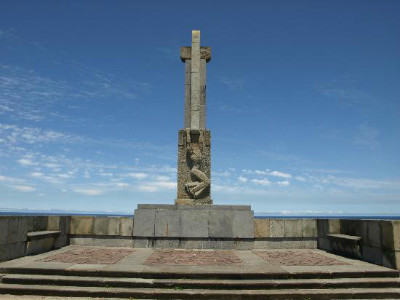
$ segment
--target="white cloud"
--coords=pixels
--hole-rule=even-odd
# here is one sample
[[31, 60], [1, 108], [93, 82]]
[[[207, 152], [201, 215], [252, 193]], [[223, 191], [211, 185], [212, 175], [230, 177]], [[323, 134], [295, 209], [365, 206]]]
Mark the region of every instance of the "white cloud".
[[142, 180], [148, 177], [148, 174], [139, 172], [140, 173], [131, 173], [127, 174], [128, 176], [138, 180]]
[[73, 191], [80, 194], [91, 196], [95, 196], [103, 194], [103, 190], [97, 189], [74, 189]]
[[10, 186], [10, 187], [18, 191], [23, 192], [32, 192], [36, 191], [36, 188], [32, 187], [33, 186], [21, 185], [14, 185]]
[[253, 179], [250, 181], [256, 184], [256, 185], [260, 185], [267, 186], [271, 185], [271, 183], [268, 179], [264, 178], [265, 179]]
[[39, 143], [64, 142], [70, 142], [79, 141], [83, 139], [79, 136], [75, 136], [52, 130], [44, 129], [36, 127], [21, 127], [14, 125], [4, 124], [0, 124], [0, 134], [4, 137], [6, 141], [12, 144], [20, 143], [33, 144]]
[[292, 175], [287, 173], [276, 171], [271, 171], [273, 172], [269, 172], [269, 175], [282, 178], [287, 178], [287, 179], [292, 177]]
[[239, 175], [238, 179], [240, 182], [245, 183], [249, 180], [245, 177], [241, 176], [240, 177]]
[[280, 186], [289, 186], [290, 184], [291, 183], [287, 180], [283, 180], [285, 181], [279, 181], [276, 183]]
[[302, 176], [296, 176], [295, 179], [301, 182], [306, 182], [306, 178]]
[[30, 159], [26, 158], [22, 158], [22, 159], [17, 160], [18, 163], [24, 166], [29, 166], [38, 165], [38, 163], [34, 162]]
[[176, 189], [177, 184], [175, 183], [177, 182], [165, 181], [156, 181], [152, 182], [146, 182], [139, 185], [137, 187], [138, 190], [146, 192], [161, 192], [165, 190], [169, 190]]
[[31, 178], [32, 177], [39, 178], [44, 176], [44, 174], [40, 172], [34, 172], [30, 173]]

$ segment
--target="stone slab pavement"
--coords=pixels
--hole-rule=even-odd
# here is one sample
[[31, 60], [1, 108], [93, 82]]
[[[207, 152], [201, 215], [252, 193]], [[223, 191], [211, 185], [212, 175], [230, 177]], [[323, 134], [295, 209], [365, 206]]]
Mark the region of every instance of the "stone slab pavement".
[[315, 249], [299, 249], [259, 250], [191, 250], [134, 248], [112, 247], [92, 247], [71, 245], [60, 249], [37, 255], [23, 257], [9, 261], [0, 264], [0, 273], [8, 268], [34, 268], [69, 270], [84, 270], [108, 272], [141, 272], [166, 273], [170, 272], [189, 273], [197, 272], [206, 273], [258, 273], [262, 274], [269, 273], [306, 273], [313, 272], [324, 273], [341, 272], [386, 271], [391, 269], [365, 262], [346, 258]]

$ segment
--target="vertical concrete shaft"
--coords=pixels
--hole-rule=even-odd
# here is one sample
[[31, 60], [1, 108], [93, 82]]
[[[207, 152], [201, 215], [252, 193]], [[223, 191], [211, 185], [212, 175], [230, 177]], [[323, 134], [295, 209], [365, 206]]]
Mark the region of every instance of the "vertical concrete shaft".
[[200, 31], [194, 30], [192, 32], [191, 62], [191, 115], [190, 120], [191, 124], [190, 128], [194, 130], [202, 129], [200, 123], [200, 96], [201, 92], [200, 87]]
[[188, 59], [185, 62], [185, 107], [184, 124], [184, 128], [186, 129], [191, 127], [191, 61], [192, 60]]

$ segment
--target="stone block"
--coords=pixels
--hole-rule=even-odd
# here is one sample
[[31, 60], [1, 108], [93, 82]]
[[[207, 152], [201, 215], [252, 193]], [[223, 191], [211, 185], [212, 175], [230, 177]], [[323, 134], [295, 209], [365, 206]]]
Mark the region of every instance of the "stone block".
[[396, 269], [396, 258], [395, 251], [391, 250], [383, 250], [382, 263], [382, 265], [389, 268]]
[[233, 235], [227, 237], [229, 238], [233, 237], [234, 238], [246, 238], [246, 239], [250, 238], [254, 238], [254, 215], [253, 211], [239, 211], [235, 210], [234, 212], [233, 231]]
[[127, 217], [120, 217], [119, 220], [119, 235], [122, 236], [132, 236], [133, 234], [133, 218]]
[[191, 237], [192, 238], [208, 238], [210, 233], [210, 227], [212, 226], [210, 220], [210, 215], [209, 211], [205, 210], [180, 210], [180, 215], [181, 237], [187, 238]]
[[17, 243], [12, 243], [0, 245], [0, 261], [5, 261], [25, 256], [25, 247], [26, 243], [24, 242], [15, 242]]
[[210, 239], [208, 240], [203, 240], [202, 243], [202, 248], [205, 249], [219, 249], [220, 247], [219, 242], [220, 244], [220, 241], [216, 239]]
[[219, 240], [218, 247], [217, 249], [225, 250], [229, 250], [234, 249], [234, 241], [232, 240]]
[[210, 211], [208, 229], [209, 233], [208, 233], [210, 238], [222, 238], [233, 237], [233, 233], [234, 215], [231, 211], [225, 210], [221, 211], [219, 210]]
[[329, 233], [329, 220], [327, 219], [317, 219], [317, 231], [318, 237], [322, 238], [326, 236], [325, 235]]
[[393, 236], [394, 250], [399, 251], [400, 251], [400, 221], [395, 220], [397, 221], [392, 221], [393, 231]]
[[143, 238], [139, 239], [134, 239], [134, 247], [137, 248], [152, 248], [152, 244], [153, 244], [151, 240], [146, 238], [142, 239]]
[[54, 231], [60, 231], [60, 216], [48, 216], [47, 229], [47, 230]]
[[69, 216], [61, 216], [60, 219], [60, 230], [62, 233], [63, 234], [69, 234], [70, 232], [70, 225], [71, 217]]
[[89, 235], [93, 234], [93, 229], [94, 217], [88, 216], [73, 216], [71, 217], [70, 228], [70, 233], [74, 235]]
[[255, 238], [268, 238], [270, 235], [270, 219], [266, 219], [256, 218], [254, 220], [254, 232]]
[[303, 222], [302, 227], [303, 227], [302, 234], [303, 237], [317, 237], [317, 220], [315, 219], [303, 219], [302, 222]]
[[341, 229], [340, 233], [344, 234], [349, 235], [357, 236], [358, 234], [357, 229], [358, 225], [356, 220], [341, 219], [340, 222]]
[[317, 240], [316, 239], [314, 240], [304, 240], [300, 241], [300, 248], [307, 249], [316, 249], [318, 248], [317, 244]]
[[368, 246], [381, 248], [382, 247], [382, 243], [381, 230], [380, 221], [376, 220], [368, 220], [367, 223], [368, 230], [367, 231], [367, 236], [366, 243]]
[[284, 237], [302, 237], [303, 233], [303, 226], [302, 219], [286, 219], [284, 222]]
[[28, 218], [24, 217], [9, 217], [8, 230], [8, 243], [13, 243], [22, 242], [26, 241], [27, 237], [26, 236], [28, 228]]
[[115, 235], [119, 235], [119, 218], [115, 217], [95, 217], [94, 219], [93, 234], [96, 235], [108, 235], [110, 236]]
[[250, 250], [254, 249], [254, 244], [255, 244], [254, 240], [250, 239], [251, 240], [235, 240], [234, 243], [234, 249], [239, 250]]
[[380, 265], [382, 265], [383, 257], [383, 252], [381, 248], [366, 246], [367, 245], [363, 245], [361, 248], [361, 251], [362, 259], [368, 262]]
[[160, 209], [155, 211], [155, 215], [154, 236], [157, 237], [180, 237], [182, 232], [181, 219], [181, 212], [178, 210], [164, 209]]
[[340, 219], [328, 219], [329, 229], [328, 227], [329, 232], [327, 233], [341, 233], [341, 224]]
[[156, 213], [156, 209], [140, 209], [140, 208], [135, 210], [134, 217], [133, 237], [134, 236], [141, 237], [154, 237], [155, 231], [154, 229]]
[[71, 237], [70, 240], [70, 245], [90, 246], [95, 246], [94, 238], [92, 237]]
[[176, 238], [174, 239], [156, 239], [154, 242], [154, 248], [161, 249], [174, 249], [179, 248], [180, 241], [178, 241], [180, 240]]
[[69, 245], [69, 238], [67, 234], [63, 234], [59, 236], [55, 239], [54, 246], [54, 248], [58, 249], [59, 248], [65, 247], [65, 246]]
[[318, 249], [324, 250], [330, 252], [332, 252], [332, 248], [331, 241], [329, 239], [325, 238], [318, 238]]
[[284, 237], [285, 229], [285, 220], [283, 219], [270, 219], [270, 237], [274, 238], [279, 237]]
[[27, 230], [28, 232], [39, 231], [43, 231], [47, 230], [47, 228], [48, 216], [26, 216], [22, 217], [25, 218], [27, 222]]
[[46, 238], [28, 241], [26, 244], [26, 250], [25, 254], [28, 255], [33, 255], [42, 253], [47, 252], [54, 248], [55, 241], [55, 237], [50, 237]]
[[179, 243], [177, 247], [174, 248], [194, 249], [202, 249], [203, 245], [203, 240], [201, 239], [197, 240], [189, 239], [187, 240], [182, 240], [180, 246]]
[[382, 246], [385, 249], [390, 250], [394, 250], [394, 237], [393, 226], [392, 221], [381, 221], [380, 224], [381, 228]]
[[8, 242], [8, 237], [9, 227], [8, 225], [9, 221], [8, 217], [0, 217], [0, 245], [7, 244]]

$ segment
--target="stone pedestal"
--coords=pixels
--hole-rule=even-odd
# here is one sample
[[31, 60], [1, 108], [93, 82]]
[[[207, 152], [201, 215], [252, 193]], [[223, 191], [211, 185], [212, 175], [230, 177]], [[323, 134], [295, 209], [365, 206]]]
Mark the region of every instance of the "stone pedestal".
[[254, 242], [254, 224], [253, 220], [254, 214], [249, 206], [211, 205], [197, 205], [193, 206], [179, 205], [139, 205], [134, 214], [134, 226], [133, 235], [135, 239], [135, 247], [142, 248], [179, 248], [183, 249], [187, 248], [206, 249], [252, 249]]
[[212, 201], [210, 193], [211, 189], [211, 135], [209, 130], [188, 130], [179, 130], [178, 149], [178, 168], [177, 197], [174, 204], [184, 205], [212, 204]]

